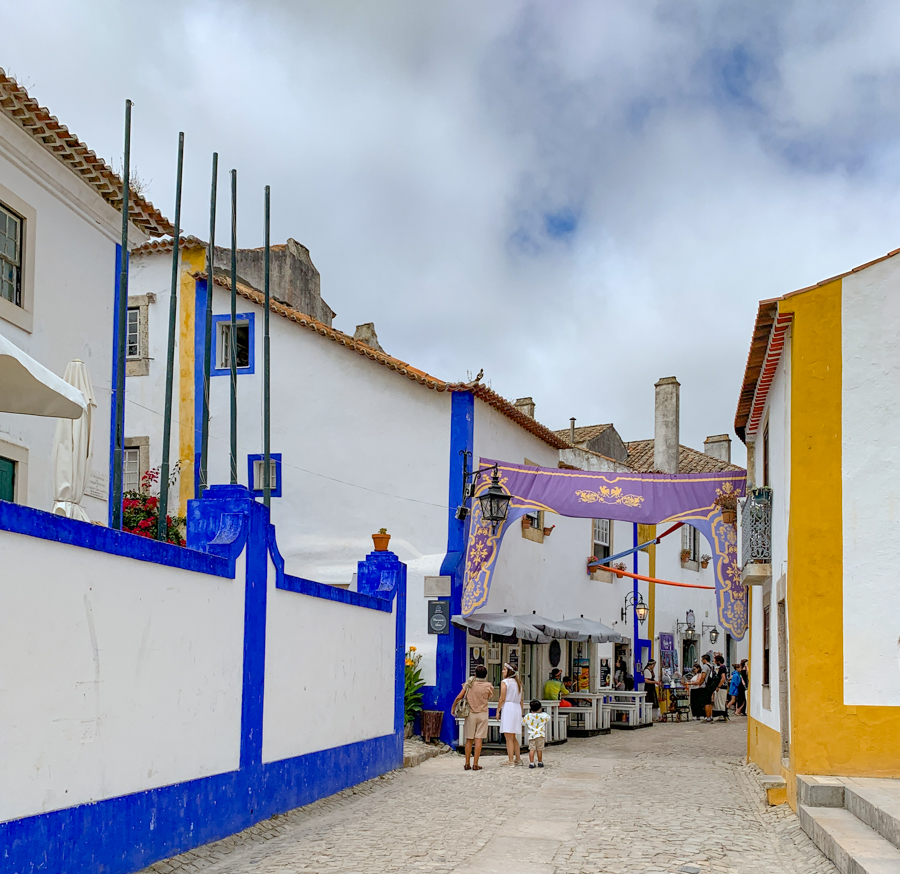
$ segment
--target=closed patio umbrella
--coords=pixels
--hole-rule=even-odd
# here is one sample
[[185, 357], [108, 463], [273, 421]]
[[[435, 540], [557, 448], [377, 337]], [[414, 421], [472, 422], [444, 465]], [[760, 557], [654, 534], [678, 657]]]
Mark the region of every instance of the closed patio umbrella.
[[459, 615], [451, 617], [451, 622], [454, 626], [468, 630], [481, 637], [492, 636], [519, 639], [539, 643], [549, 643], [551, 639], [533, 626], [527, 619], [504, 613], [476, 613], [467, 618]]
[[5, 337], [0, 334], [0, 412], [78, 419], [86, 409], [86, 403], [79, 391], [25, 353]]
[[559, 626], [573, 630], [581, 635], [580, 640], [590, 640], [597, 643], [614, 642], [620, 642], [624, 639], [621, 634], [597, 621], [587, 619], [583, 617], [559, 622]]
[[84, 362], [74, 359], [66, 368], [65, 381], [74, 387], [85, 398], [87, 405], [84, 414], [76, 419], [60, 418], [57, 424], [53, 449], [54, 479], [54, 500], [52, 513], [87, 522], [91, 521], [81, 504], [91, 472], [92, 442], [92, 413], [95, 403], [90, 377]]
[[527, 620], [539, 630], [551, 638], [576, 641], [584, 641], [588, 640], [588, 636], [581, 632], [569, 626], [565, 620], [550, 620], [538, 615], [518, 617]]

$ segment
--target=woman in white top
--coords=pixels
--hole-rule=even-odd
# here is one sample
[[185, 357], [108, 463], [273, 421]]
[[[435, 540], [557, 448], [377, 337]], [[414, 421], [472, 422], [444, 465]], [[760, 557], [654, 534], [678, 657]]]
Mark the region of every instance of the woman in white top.
[[507, 765], [522, 765], [519, 738], [523, 722], [522, 707], [523, 694], [521, 681], [516, 670], [510, 664], [504, 664], [502, 672], [502, 678], [498, 707], [500, 711], [500, 732], [504, 735], [509, 759]]

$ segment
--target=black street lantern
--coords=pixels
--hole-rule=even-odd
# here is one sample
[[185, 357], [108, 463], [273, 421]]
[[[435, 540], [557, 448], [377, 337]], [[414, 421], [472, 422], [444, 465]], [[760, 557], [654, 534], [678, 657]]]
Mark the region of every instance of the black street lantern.
[[710, 630], [709, 635], [709, 639], [711, 644], [715, 644], [717, 642], [719, 635], [718, 629], [714, 627]]
[[622, 610], [622, 620], [624, 621], [627, 616], [627, 609], [630, 605], [634, 607], [635, 614], [640, 624], [643, 624], [649, 615], [649, 606], [644, 602], [641, 594], [639, 592], [636, 597], [633, 593], [628, 593], [625, 597], [625, 606]]
[[511, 496], [504, 492], [499, 482], [499, 474], [496, 464], [493, 469], [491, 484], [478, 498], [481, 508], [482, 518], [492, 524], [492, 532], [496, 533], [497, 527], [505, 522], [508, 512]]

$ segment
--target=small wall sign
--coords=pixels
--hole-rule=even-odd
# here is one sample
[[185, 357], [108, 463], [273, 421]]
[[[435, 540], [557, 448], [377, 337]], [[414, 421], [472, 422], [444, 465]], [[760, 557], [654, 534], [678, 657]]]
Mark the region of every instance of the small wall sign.
[[108, 474], [104, 472], [92, 470], [89, 479], [85, 492], [89, 496], [102, 501], [108, 501]]
[[451, 576], [424, 576], [424, 596], [430, 598], [451, 597]]
[[428, 633], [442, 635], [450, 633], [450, 601], [445, 601], [433, 600], [428, 602]]

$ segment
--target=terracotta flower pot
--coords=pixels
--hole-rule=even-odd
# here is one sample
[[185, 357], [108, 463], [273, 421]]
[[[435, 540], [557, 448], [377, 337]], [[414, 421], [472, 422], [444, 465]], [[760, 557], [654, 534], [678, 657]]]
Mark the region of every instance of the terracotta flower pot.
[[371, 534], [375, 551], [387, 551], [391, 535], [389, 534], [379, 534]]
[[702, 561], [701, 564], [701, 568], [705, 568], [708, 567], [709, 562], [707, 561]]
[[732, 524], [732, 525], [736, 523], [736, 510], [723, 510], [722, 513], [723, 521], [727, 524]]

